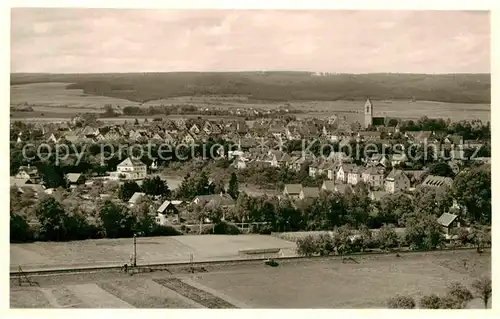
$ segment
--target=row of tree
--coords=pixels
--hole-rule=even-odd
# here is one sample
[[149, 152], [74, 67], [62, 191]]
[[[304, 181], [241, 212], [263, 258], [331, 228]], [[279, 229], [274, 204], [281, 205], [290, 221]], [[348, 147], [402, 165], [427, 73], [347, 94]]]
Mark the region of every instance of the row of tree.
[[[445, 295], [441, 296], [434, 294], [426, 295], [421, 298], [419, 304], [419, 308], [426, 309], [463, 309], [467, 307], [468, 303], [476, 297], [480, 298], [483, 302], [485, 309], [488, 307], [488, 303], [492, 295], [492, 289], [491, 278], [483, 277], [475, 280], [472, 285], [474, 293], [469, 290], [466, 286], [459, 282], [452, 282], [447, 288]], [[388, 308], [408, 309], [412, 309], [416, 307], [416, 302], [411, 296], [403, 295], [399, 295], [388, 299], [387, 304]]]
[[97, 220], [90, 219], [77, 209], [67, 212], [61, 204], [54, 197], [47, 197], [39, 202], [35, 211], [39, 224], [29, 224], [26, 218], [10, 210], [10, 242], [22, 242], [34, 240], [45, 241], [59, 241], [80, 240], [94, 238], [111, 238], [130, 237], [136, 234], [147, 236], [155, 236], [178, 235], [178, 231], [171, 227], [158, 225], [151, 214], [150, 203], [145, 202], [130, 210], [126, 206], [106, 201], [99, 207]]
[[[385, 224], [392, 224], [402, 227], [414, 227], [424, 233], [436, 233], [432, 228], [436, 219], [445, 212], [452, 212], [458, 214], [460, 219], [473, 223], [489, 225], [491, 221], [491, 174], [486, 170], [479, 168], [459, 174], [451, 188], [445, 187], [438, 188], [424, 187], [418, 187], [416, 191], [410, 194], [404, 193], [388, 194], [379, 201], [373, 201], [368, 196], [368, 190], [364, 183], [358, 183], [351, 192], [350, 187], [343, 193], [331, 193], [323, 190], [318, 198], [312, 198], [293, 202], [285, 198], [279, 199], [275, 197], [266, 196], [258, 197], [250, 197], [243, 193], [237, 199], [235, 208], [230, 216], [237, 222], [247, 221], [252, 222], [268, 222], [273, 231], [307, 231], [332, 229], [346, 224], [356, 228], [362, 225], [366, 225], [370, 228], [378, 228]], [[462, 209], [452, 207], [454, 198]]]
[[[392, 225], [384, 225], [374, 234], [365, 225], [361, 226], [356, 230], [345, 225], [340, 227], [335, 228], [331, 234], [326, 232], [315, 235], [309, 235], [296, 239], [297, 254], [304, 256], [327, 256], [332, 254], [339, 255], [344, 255], [369, 249], [378, 248], [384, 250], [397, 249], [401, 247], [410, 247], [415, 250], [432, 250], [444, 246], [445, 242], [444, 236], [435, 223], [425, 225], [426, 229], [413, 226], [407, 227], [403, 234], [398, 234]], [[473, 245], [479, 249], [491, 245], [491, 230], [477, 226], [467, 230], [461, 227], [459, 236], [456, 242], [457, 245]]]

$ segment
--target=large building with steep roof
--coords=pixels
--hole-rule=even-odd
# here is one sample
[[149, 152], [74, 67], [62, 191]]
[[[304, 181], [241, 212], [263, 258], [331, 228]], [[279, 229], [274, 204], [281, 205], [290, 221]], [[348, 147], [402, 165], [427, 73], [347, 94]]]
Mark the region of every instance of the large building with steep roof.
[[147, 174], [147, 167], [142, 161], [128, 157], [128, 158], [123, 161], [117, 165], [117, 171], [110, 174], [112, 179], [138, 180], [144, 179]]

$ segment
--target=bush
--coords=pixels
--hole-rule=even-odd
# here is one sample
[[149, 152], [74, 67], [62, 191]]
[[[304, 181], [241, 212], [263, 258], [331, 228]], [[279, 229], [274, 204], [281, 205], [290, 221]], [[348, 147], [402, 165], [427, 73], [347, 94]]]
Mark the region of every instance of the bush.
[[171, 226], [157, 225], [155, 226], [154, 226], [152, 231], [151, 236], [175, 236], [182, 235], [182, 232]]
[[440, 309], [441, 305], [441, 298], [435, 294], [430, 294], [432, 295], [423, 296], [420, 301], [420, 308], [427, 309]]
[[213, 227], [213, 234], [221, 234], [236, 235], [240, 234], [240, 230], [239, 229], [236, 225], [226, 222], [223, 221], [218, 223]]
[[260, 225], [252, 224], [249, 230], [249, 232], [254, 234], [269, 235], [272, 233], [273, 229], [270, 225], [265, 225], [267, 224]]
[[377, 240], [381, 249], [393, 248], [398, 247], [399, 243], [399, 238], [395, 231], [393, 227], [387, 226], [385, 225], [380, 228], [377, 238]]
[[456, 240], [460, 245], [465, 246], [470, 242], [470, 233], [466, 228], [461, 227], [453, 229], [452, 234], [457, 236]]
[[315, 255], [318, 251], [318, 243], [314, 237], [315, 236], [309, 235], [303, 238], [299, 238], [296, 243], [297, 247], [297, 254], [309, 257]]
[[33, 233], [30, 227], [25, 218], [19, 215], [11, 213], [10, 218], [10, 242], [23, 242], [28, 241], [33, 239]]
[[390, 298], [387, 302], [387, 304], [388, 308], [395, 309], [411, 309], [415, 308], [416, 304], [414, 300], [411, 296], [398, 296]]
[[239, 229], [236, 225], [223, 221], [219, 222], [214, 225], [204, 225], [202, 229], [202, 234], [210, 234], [229, 235], [237, 235], [241, 233]]
[[315, 253], [319, 253], [320, 256], [327, 256], [333, 252], [334, 252], [334, 246], [332, 237], [329, 234], [323, 233], [317, 236], [315, 240], [315, 249], [316, 249]]
[[469, 289], [459, 282], [452, 282], [448, 287], [447, 296], [450, 300], [454, 301], [454, 309], [464, 309], [467, 305], [473, 298], [473, 296]]

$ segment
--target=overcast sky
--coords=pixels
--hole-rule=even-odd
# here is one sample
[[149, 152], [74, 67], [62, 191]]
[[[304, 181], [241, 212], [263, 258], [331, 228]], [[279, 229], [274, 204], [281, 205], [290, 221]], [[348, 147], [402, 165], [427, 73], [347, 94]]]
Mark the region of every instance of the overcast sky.
[[212, 10], [184, 11], [162, 10], [78, 9], [25, 9], [12, 9], [11, 34], [11, 72], [49, 72], [53, 73], [96, 72], [236, 71], [241, 70], [298, 70], [349, 73], [395, 72], [430, 73], [490, 73], [490, 20], [488, 12], [430, 11], [262, 11], [242, 10], [234, 11]]

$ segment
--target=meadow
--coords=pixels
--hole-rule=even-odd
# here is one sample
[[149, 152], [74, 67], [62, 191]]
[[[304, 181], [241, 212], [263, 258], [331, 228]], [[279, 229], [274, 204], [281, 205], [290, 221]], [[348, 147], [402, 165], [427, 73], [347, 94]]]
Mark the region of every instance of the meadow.
[[[473, 280], [481, 276], [491, 276], [491, 255], [488, 251], [481, 255], [472, 250], [416, 253], [410, 253], [397, 257], [393, 254], [355, 256], [356, 262], [343, 262], [337, 257], [287, 260], [279, 260], [279, 267], [270, 267], [260, 262], [209, 266], [205, 271], [192, 274], [182, 274], [162, 272], [145, 273], [132, 276], [121, 273], [86, 273], [33, 277], [40, 287], [17, 286], [15, 280], [11, 279], [10, 295], [11, 307], [74, 308], [101, 308], [105, 307], [122, 308], [312, 308], [385, 308], [387, 299], [398, 294], [410, 295], [418, 302], [421, 296], [432, 293], [444, 294], [447, 285], [454, 281], [458, 281], [470, 287]], [[469, 308], [483, 308], [481, 300], [477, 298], [468, 304]], [[462, 265], [465, 259], [468, 263], [467, 269]]]

